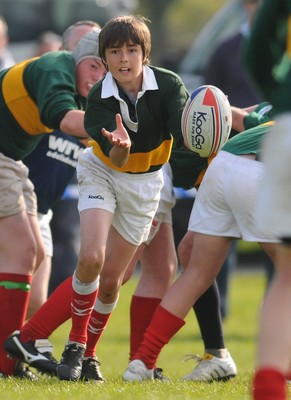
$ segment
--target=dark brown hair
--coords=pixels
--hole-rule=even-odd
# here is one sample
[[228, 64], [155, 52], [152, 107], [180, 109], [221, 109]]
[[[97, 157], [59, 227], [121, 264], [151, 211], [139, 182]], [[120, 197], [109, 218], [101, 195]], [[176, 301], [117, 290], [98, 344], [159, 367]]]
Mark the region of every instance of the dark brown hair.
[[146, 22], [151, 22], [142, 16], [119, 16], [108, 21], [101, 30], [99, 36], [99, 54], [102, 60], [106, 63], [105, 53], [106, 49], [114, 47], [120, 47], [125, 43], [129, 44], [131, 42], [136, 45], [140, 45], [142, 49], [144, 58], [143, 61], [144, 64], [149, 64], [150, 60], [151, 44], [151, 35]]

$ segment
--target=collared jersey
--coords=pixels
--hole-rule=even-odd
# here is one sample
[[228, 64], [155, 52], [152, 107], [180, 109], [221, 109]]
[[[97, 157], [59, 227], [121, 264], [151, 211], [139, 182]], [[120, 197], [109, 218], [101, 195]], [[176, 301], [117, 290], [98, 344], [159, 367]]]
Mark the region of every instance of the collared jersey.
[[1, 87], [0, 98], [0, 150], [3, 154], [16, 160], [22, 159], [30, 153], [40, 141], [43, 134], [51, 133], [54, 129], [58, 129], [61, 121], [65, 114], [71, 110], [84, 108], [84, 99], [76, 99], [76, 69], [74, 60], [70, 52], [50, 52], [38, 58], [30, 59], [17, 64], [10, 68], [0, 73], [0, 83]]
[[[179, 76], [170, 71], [152, 66], [145, 66], [143, 72], [143, 82], [142, 89], [139, 93], [134, 105], [118, 87], [111, 73], [107, 73], [103, 81], [96, 83], [88, 95], [88, 105], [85, 115], [85, 129], [94, 140], [92, 144], [95, 155], [110, 168], [127, 173], [144, 173], [157, 170], [168, 161], [170, 156], [173, 140], [178, 148], [184, 145], [181, 129], [181, 115], [189, 94]], [[101, 133], [103, 127], [111, 132], [116, 129], [115, 117], [117, 113], [121, 114], [124, 126], [127, 130], [132, 143], [128, 162], [121, 168], [116, 167], [110, 160], [109, 155], [112, 145]]]

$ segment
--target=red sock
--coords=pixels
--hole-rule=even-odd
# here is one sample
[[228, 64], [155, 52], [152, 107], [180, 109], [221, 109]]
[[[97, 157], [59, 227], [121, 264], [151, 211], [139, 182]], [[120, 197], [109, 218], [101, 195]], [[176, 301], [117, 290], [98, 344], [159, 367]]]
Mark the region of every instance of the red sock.
[[77, 342], [85, 345], [87, 341], [87, 327], [91, 314], [94, 305], [97, 297], [98, 290], [94, 290], [94, 291], [88, 294], [79, 294], [72, 287], [72, 301], [71, 306], [72, 326], [69, 337], [69, 341]]
[[30, 293], [30, 287], [32, 279], [31, 275], [27, 275], [4, 273], [0, 273], [0, 319], [1, 323], [0, 336], [0, 371], [7, 375], [13, 375], [16, 359], [9, 359], [3, 347], [3, 345], [8, 336], [14, 331], [20, 329], [25, 321]]
[[138, 296], [133, 295], [132, 298], [130, 308], [130, 361], [134, 355], [142, 342], [144, 334], [152, 318], [155, 311], [161, 300], [162, 299], [156, 298], [150, 298]]
[[157, 359], [160, 352], [165, 344], [167, 344], [172, 337], [185, 323], [182, 319], [176, 316], [168, 311], [160, 305], [158, 305], [155, 312], [150, 324], [147, 329], [142, 343], [132, 359], [139, 359], [143, 361], [148, 369], [154, 368]]
[[71, 303], [72, 281], [72, 277], [69, 277], [58, 286], [49, 297], [48, 299], [21, 329], [21, 339], [25, 342], [29, 340], [44, 339], [49, 337], [52, 333], [55, 330], [63, 323], [71, 317]]
[[256, 373], [253, 380], [253, 400], [287, 400], [287, 390], [285, 376], [284, 378], [283, 374], [276, 370], [271, 368], [260, 368]]
[[96, 346], [101, 337], [102, 334], [104, 330], [111, 315], [111, 312], [107, 314], [102, 314], [93, 309], [92, 312], [88, 325], [87, 332], [87, 341], [86, 346], [85, 357], [93, 357], [95, 356]]

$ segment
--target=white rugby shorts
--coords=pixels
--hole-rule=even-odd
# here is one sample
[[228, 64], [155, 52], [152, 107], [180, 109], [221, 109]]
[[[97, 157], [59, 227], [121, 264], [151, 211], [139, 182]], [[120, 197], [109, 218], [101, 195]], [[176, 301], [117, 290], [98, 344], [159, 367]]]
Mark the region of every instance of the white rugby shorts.
[[17, 214], [25, 210], [29, 214], [37, 216], [37, 201], [33, 184], [28, 177], [28, 168], [24, 165], [22, 161], [16, 161], [11, 158], [7, 157], [2, 153], [0, 153], [0, 218]]
[[112, 225], [124, 239], [136, 246], [147, 240], [151, 226], [152, 221], [158, 207], [160, 196], [160, 192], [163, 185], [163, 174], [161, 170], [149, 173], [141, 174], [132, 174], [119, 172], [108, 167], [96, 156], [92, 153], [92, 148], [87, 148], [81, 155], [77, 167], [77, 174], [79, 189], [79, 201], [78, 206], [79, 212], [93, 208], [103, 209], [113, 214]]
[[41, 233], [45, 248], [46, 255], [52, 257], [53, 255], [53, 243], [51, 230], [50, 225], [51, 220], [53, 215], [52, 210], [49, 210], [47, 214], [38, 213], [37, 215], [38, 217], [38, 221]]
[[173, 177], [171, 168], [170, 163], [165, 163], [162, 168], [164, 182], [163, 186], [161, 190], [160, 199], [157, 211], [152, 222], [151, 227], [147, 241], [145, 242], [147, 245], [151, 242], [158, 232], [160, 227], [161, 223], [166, 223], [172, 225], [172, 209], [175, 205], [176, 201], [173, 186]]
[[188, 230], [210, 235], [227, 237], [240, 238], [246, 241], [253, 242], [276, 242], [272, 229], [267, 230], [259, 228], [256, 222], [255, 207], [259, 191], [261, 187], [261, 180], [264, 167], [262, 163], [242, 156], [237, 156], [221, 150], [213, 160], [208, 168], [197, 193], [193, 206], [189, 222]]

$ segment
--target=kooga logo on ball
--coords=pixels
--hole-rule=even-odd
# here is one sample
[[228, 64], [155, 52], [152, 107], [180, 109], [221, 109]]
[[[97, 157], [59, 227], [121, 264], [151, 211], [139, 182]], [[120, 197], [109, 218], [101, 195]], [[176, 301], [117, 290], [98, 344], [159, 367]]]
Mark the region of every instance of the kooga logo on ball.
[[201, 150], [205, 139], [202, 134], [202, 126], [206, 121], [206, 117], [207, 113], [203, 112], [194, 112], [192, 119], [191, 138], [191, 145], [196, 148]]

